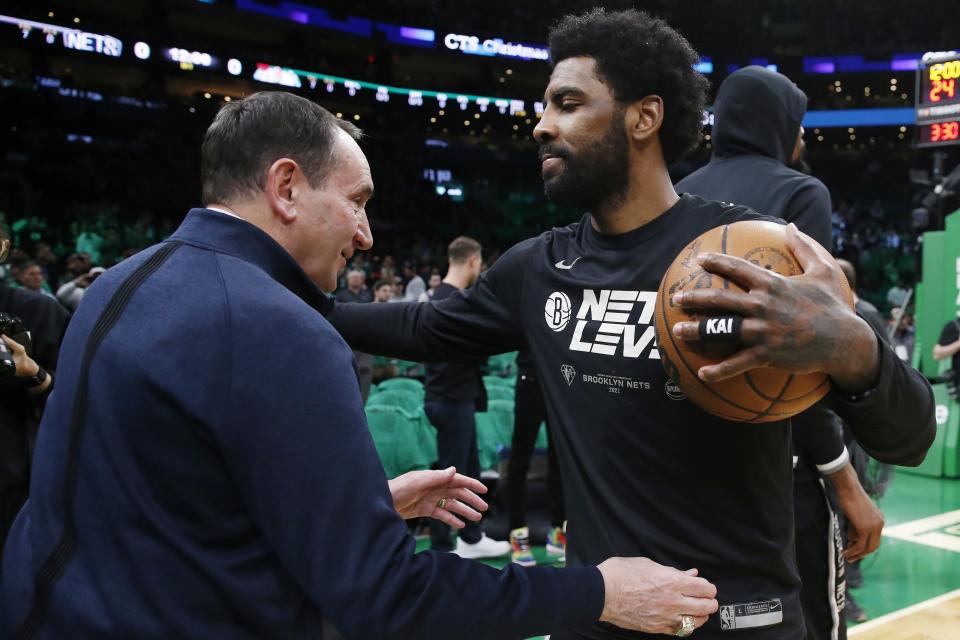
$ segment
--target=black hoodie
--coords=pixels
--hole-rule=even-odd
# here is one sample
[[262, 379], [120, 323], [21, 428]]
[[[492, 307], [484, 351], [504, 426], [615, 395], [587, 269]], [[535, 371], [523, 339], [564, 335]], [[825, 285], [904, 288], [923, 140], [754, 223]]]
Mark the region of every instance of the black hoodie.
[[803, 231], [829, 249], [831, 245], [831, 204], [828, 190], [819, 180], [788, 167], [806, 109], [807, 96], [786, 77], [760, 66], [749, 66], [730, 75], [721, 85], [714, 105], [713, 156], [708, 164], [682, 180], [676, 186], [677, 191], [747, 206], [763, 214], [794, 222]]

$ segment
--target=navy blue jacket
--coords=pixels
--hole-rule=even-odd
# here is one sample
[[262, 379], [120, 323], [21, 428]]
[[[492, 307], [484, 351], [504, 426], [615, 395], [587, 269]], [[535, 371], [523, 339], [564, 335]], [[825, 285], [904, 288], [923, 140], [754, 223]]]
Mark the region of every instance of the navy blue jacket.
[[[514, 565], [501, 571], [448, 554], [414, 551], [415, 544], [393, 507], [385, 476], [366, 427], [351, 351], [321, 314], [332, 304], [279, 245], [252, 224], [213, 211], [193, 209], [173, 237], [109, 270], [91, 287], [68, 330], [61, 349], [58, 380], [40, 430], [30, 497], [17, 519], [6, 548], [0, 588], [0, 637], [12, 637], [34, 604], [34, 583], [72, 516], [75, 526], [75, 548], [43, 611], [40, 638], [318, 638], [325, 618], [349, 638], [441, 638], [521, 638], [596, 620], [603, 606], [603, 582], [597, 568], [522, 570]], [[89, 364], [89, 397], [74, 455], [69, 455], [70, 423], [83, 353], [95, 322], [123, 281], [173, 243], [179, 245], [139, 288]], [[71, 469], [76, 472], [76, 495], [65, 505], [65, 484]]]

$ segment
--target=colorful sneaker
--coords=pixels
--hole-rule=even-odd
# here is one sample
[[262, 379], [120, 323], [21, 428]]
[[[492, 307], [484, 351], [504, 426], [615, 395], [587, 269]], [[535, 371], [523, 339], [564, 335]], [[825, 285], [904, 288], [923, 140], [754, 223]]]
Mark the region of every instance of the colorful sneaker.
[[548, 557], [552, 560], [558, 562], [565, 562], [566, 537], [564, 529], [560, 527], [554, 527], [548, 532], [546, 543], [546, 549]]
[[532, 553], [529, 538], [529, 531], [528, 527], [520, 527], [522, 528], [513, 529], [510, 533], [511, 554], [512, 562], [524, 566], [535, 566], [537, 563]]
[[509, 542], [503, 541], [496, 541], [483, 534], [481, 538], [477, 543], [467, 543], [461, 538], [457, 539], [454, 553], [464, 558], [471, 559], [494, 558], [507, 555], [511, 550], [511, 546]]

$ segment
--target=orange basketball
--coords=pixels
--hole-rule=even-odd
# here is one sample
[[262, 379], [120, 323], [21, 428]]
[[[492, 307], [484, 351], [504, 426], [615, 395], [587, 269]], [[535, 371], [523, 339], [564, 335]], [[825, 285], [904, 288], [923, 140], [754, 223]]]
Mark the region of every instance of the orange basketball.
[[[697, 372], [701, 367], [722, 361], [742, 347], [737, 345], [683, 341], [673, 336], [672, 327], [679, 321], [698, 321], [707, 316], [673, 306], [672, 298], [675, 293], [688, 289], [725, 288], [743, 291], [736, 283], [706, 271], [695, 261], [699, 253], [715, 252], [740, 257], [762, 267], [788, 277], [801, 275], [802, 268], [786, 245], [786, 226], [767, 221], [743, 221], [709, 230], [687, 245], [666, 272], [659, 287], [656, 312], [656, 329], [659, 352], [667, 374], [695, 405], [714, 415], [732, 421], [759, 423], [783, 420], [805, 410], [825, 395], [830, 389], [829, 377], [821, 373], [796, 375], [772, 368], [755, 369], [723, 381], [708, 383], [698, 378]], [[849, 304], [853, 308], [853, 296], [844, 278], [839, 278]]]

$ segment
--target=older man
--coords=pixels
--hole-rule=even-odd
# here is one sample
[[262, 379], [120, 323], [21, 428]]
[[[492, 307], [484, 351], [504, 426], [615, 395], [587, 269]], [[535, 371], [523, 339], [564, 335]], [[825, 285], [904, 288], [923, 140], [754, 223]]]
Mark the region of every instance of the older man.
[[0, 588], [0, 636], [18, 638], [320, 638], [325, 618], [350, 638], [520, 638], [598, 619], [632, 629], [666, 629], [672, 612], [689, 611], [703, 619], [717, 609], [714, 586], [694, 573], [657, 566], [645, 559], [614, 559], [577, 569], [498, 570], [443, 553], [417, 553], [401, 517], [432, 515], [450, 524], [479, 517], [481, 485], [449, 470], [404, 475], [388, 484], [366, 427], [351, 351], [321, 314], [330, 308], [337, 274], [356, 249], [372, 246], [364, 208], [374, 192], [369, 167], [356, 141], [359, 130], [305, 99], [271, 91], [226, 104], [207, 131], [201, 153], [204, 208], [191, 210], [174, 236], [107, 271], [85, 296], [62, 347], [58, 385], [42, 424], [30, 497], [15, 523], [7, 547]]

